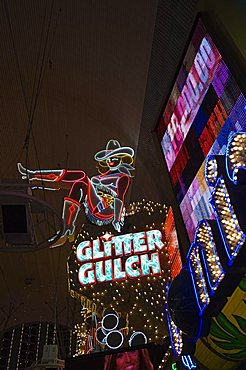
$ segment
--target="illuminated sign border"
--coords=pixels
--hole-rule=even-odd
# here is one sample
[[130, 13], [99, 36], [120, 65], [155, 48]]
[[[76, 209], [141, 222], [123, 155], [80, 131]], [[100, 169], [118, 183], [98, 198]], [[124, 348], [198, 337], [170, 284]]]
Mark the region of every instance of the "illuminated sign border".
[[[81, 285], [90, 285], [99, 283], [124, 280], [128, 278], [132, 279], [152, 275], [158, 275], [162, 273], [159, 255], [158, 252], [162, 250], [165, 244], [162, 240], [163, 234], [159, 229], [139, 232], [115, 236], [109, 234], [96, 239], [92, 241], [82, 241], [77, 246], [76, 252], [77, 260], [80, 265], [78, 276], [79, 281]], [[123, 257], [124, 259], [124, 266], [125, 270], [123, 270]]]

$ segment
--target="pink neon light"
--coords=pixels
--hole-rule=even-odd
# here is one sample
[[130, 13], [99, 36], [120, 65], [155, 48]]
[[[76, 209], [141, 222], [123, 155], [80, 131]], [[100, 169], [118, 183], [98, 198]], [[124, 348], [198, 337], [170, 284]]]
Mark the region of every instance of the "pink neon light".
[[63, 169], [60, 176], [57, 177], [56, 182], [59, 182], [63, 177], [66, 171], [67, 170]]
[[194, 62], [188, 75], [184, 86], [176, 101], [176, 104], [161, 143], [169, 171], [170, 171], [186, 137], [196, 115], [203, 99], [212, 81], [215, 72], [218, 66], [221, 56], [208, 35], [206, 35], [201, 42], [199, 49], [195, 57]]
[[[82, 182], [82, 180], [87, 179], [87, 176], [84, 171], [80, 170], [63, 170], [64, 173], [60, 176], [60, 179], [62, 179], [62, 182], [73, 183], [78, 182]], [[76, 179], [63, 179], [61, 178], [65, 175], [63, 174], [77, 174], [75, 175], [81, 174], [81, 177], [79, 177], [75, 180]], [[86, 183], [85, 181], [84, 183]]]

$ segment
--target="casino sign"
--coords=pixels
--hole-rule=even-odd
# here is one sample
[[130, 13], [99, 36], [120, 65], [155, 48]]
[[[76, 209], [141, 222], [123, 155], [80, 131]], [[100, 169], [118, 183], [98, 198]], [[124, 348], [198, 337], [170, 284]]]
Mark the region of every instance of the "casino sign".
[[162, 272], [158, 253], [164, 246], [162, 239], [162, 233], [158, 230], [149, 230], [140, 232], [114, 236], [110, 234], [106, 234], [92, 241], [83, 241], [78, 244], [76, 254], [78, 263], [80, 264], [78, 275], [79, 281], [82, 285], [88, 285], [98, 283], [123, 280], [130, 278], [134, 279], [139, 277], [160, 274]]

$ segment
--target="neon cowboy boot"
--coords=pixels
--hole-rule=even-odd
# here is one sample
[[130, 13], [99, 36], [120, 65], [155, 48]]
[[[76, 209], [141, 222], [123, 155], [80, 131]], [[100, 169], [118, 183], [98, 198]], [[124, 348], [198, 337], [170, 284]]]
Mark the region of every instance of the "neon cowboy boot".
[[34, 171], [27, 169], [24, 167], [23, 167], [21, 163], [17, 163], [17, 166], [18, 170], [22, 176], [22, 179], [29, 179], [30, 181], [37, 180], [41, 180], [53, 182], [57, 182], [58, 181], [62, 178], [65, 171], [63, 170], [34, 170]]
[[63, 212], [62, 215], [64, 226], [63, 234], [62, 235], [52, 246], [52, 248], [62, 245], [66, 242], [68, 238], [70, 239], [74, 232], [75, 228], [75, 222], [77, 218], [77, 216], [80, 210], [80, 203], [70, 198], [64, 198]]
[[69, 198], [64, 198], [63, 212], [62, 216], [64, 223], [64, 230], [63, 235], [67, 235], [70, 236], [74, 233], [75, 227], [75, 222], [80, 209], [80, 203], [73, 199]]

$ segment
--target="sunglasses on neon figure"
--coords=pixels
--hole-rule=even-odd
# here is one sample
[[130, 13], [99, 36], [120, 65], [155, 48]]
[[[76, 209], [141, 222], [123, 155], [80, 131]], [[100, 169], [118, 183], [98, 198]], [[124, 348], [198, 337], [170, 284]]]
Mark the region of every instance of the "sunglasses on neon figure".
[[[138, 278], [142, 276], [156, 275], [162, 273], [159, 256], [159, 252], [164, 246], [162, 239], [162, 233], [158, 230], [149, 230], [151, 231], [134, 233], [116, 236], [104, 240], [104, 237], [99, 238], [92, 241], [84, 241], [78, 244], [76, 254], [78, 262], [82, 264], [79, 269], [78, 276], [81, 285], [88, 285], [105, 282], [124, 280], [128, 278]], [[124, 267], [123, 269], [122, 257], [124, 257]]]
[[[32, 189], [60, 190], [69, 188], [69, 193], [67, 197], [64, 197], [63, 211], [62, 215], [64, 226], [63, 232], [61, 237], [55, 244], [55, 246], [61, 245], [65, 243], [68, 237], [72, 236], [75, 230], [75, 222], [83, 204], [88, 221], [99, 226], [112, 224], [115, 230], [120, 232], [124, 224], [125, 210], [124, 201], [125, 195], [129, 187], [131, 177], [131, 173], [134, 169], [131, 165], [133, 162], [134, 150], [129, 147], [122, 147], [117, 140], [109, 140], [105, 149], [96, 153], [94, 157], [98, 164], [99, 175], [89, 178], [83, 170], [68, 170], [64, 169], [56, 170], [30, 170], [23, 167], [21, 163], [16, 164], [23, 179], [29, 179]], [[42, 186], [38, 185], [38, 181], [43, 181]], [[57, 183], [60, 188], [57, 189]]]

